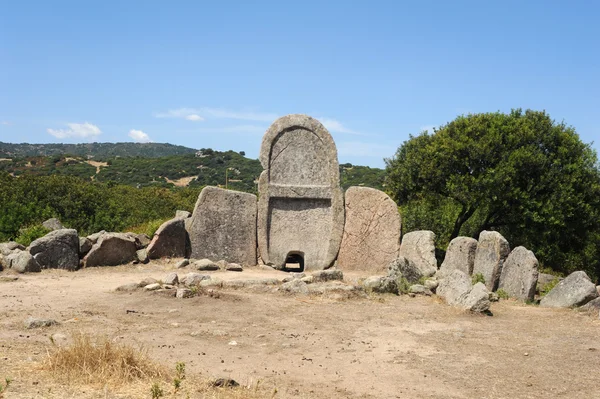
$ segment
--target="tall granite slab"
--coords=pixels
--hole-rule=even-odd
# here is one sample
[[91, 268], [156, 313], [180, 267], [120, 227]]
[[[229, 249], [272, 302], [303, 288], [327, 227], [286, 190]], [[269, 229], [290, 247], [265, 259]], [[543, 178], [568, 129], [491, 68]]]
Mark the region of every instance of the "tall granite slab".
[[398, 257], [400, 247], [401, 229], [401, 220], [396, 203], [384, 192], [372, 188], [362, 187], [351, 187], [346, 190], [345, 197], [345, 220], [343, 236], [339, 253], [337, 259], [337, 265], [344, 270], [369, 270], [374, 272], [385, 271], [388, 265]]
[[477, 240], [470, 237], [456, 237], [450, 242], [446, 252], [444, 260], [438, 272], [438, 276], [445, 276], [449, 274], [454, 270], [460, 270], [464, 273], [470, 276], [473, 272], [475, 255], [477, 247]]
[[339, 167], [336, 148], [332, 137], [321, 123], [309, 116], [296, 114], [281, 117], [272, 124], [263, 137], [260, 154], [260, 160], [264, 169], [259, 180], [258, 227], [258, 247], [263, 261], [277, 268], [284, 268], [289, 255], [303, 258], [304, 270], [320, 270], [330, 267], [336, 259], [342, 238], [344, 223], [344, 207], [343, 194], [339, 184]]
[[256, 231], [257, 209], [257, 200], [256, 195], [208, 186], [202, 190], [196, 203], [190, 223], [187, 226], [191, 248], [191, 258], [198, 259], [224, 260], [228, 262], [252, 266], [257, 265], [257, 244]]
[[495, 291], [498, 286], [504, 262], [511, 251], [508, 241], [499, 233], [494, 231], [482, 231], [480, 234], [476, 251], [473, 270], [473, 274], [482, 274], [485, 280], [486, 287], [491, 291]]
[[523, 301], [533, 301], [535, 295], [538, 278], [538, 261], [533, 252], [521, 246], [519, 246], [511, 251], [503, 265], [498, 288], [503, 290], [510, 296]]
[[403, 236], [400, 248], [399, 254], [411, 261], [416, 265], [424, 276], [428, 277], [434, 275], [437, 271], [437, 260], [435, 256], [435, 234], [431, 231], [424, 231], [415, 231], [407, 233]]

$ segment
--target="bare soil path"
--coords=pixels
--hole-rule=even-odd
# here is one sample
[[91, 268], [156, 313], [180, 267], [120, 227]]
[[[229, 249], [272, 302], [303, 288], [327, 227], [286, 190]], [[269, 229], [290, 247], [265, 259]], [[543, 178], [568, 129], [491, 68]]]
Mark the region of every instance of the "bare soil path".
[[[278, 389], [276, 397], [332, 398], [600, 398], [600, 321], [598, 317], [569, 310], [552, 310], [508, 301], [492, 304], [493, 316], [472, 315], [452, 308], [435, 298], [385, 295], [341, 300], [319, 297], [288, 296], [281, 293], [229, 289], [220, 291], [218, 297], [201, 296], [188, 299], [177, 299], [149, 292], [120, 293], [113, 290], [118, 286], [148, 277], [161, 278], [174, 269], [174, 261], [140, 266], [92, 268], [74, 272], [51, 271], [21, 276], [16, 282], [0, 282], [0, 379], [11, 377], [15, 380], [6, 398], [62, 397], [55, 385], [51, 395], [42, 376], [29, 369], [45, 355], [50, 336], [67, 338], [75, 331], [107, 335], [121, 341], [145, 345], [154, 359], [166, 364], [185, 362], [189, 371], [212, 377], [230, 377], [242, 383], [261, 381]], [[214, 272], [224, 279], [242, 279], [285, 275], [256, 268], [242, 272]], [[27, 331], [23, 322], [30, 316], [57, 319], [61, 325]], [[76, 395], [72, 397], [112, 397], [108, 391]], [[348, 280], [359, 276], [348, 274]]]

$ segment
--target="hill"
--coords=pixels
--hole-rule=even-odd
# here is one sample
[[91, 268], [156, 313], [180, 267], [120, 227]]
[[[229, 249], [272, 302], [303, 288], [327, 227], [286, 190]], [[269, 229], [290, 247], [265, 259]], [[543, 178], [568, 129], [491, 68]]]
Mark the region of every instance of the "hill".
[[77, 144], [31, 144], [25, 143], [17, 144], [0, 142], [0, 158], [13, 158], [40, 157], [62, 155], [71, 155], [98, 159], [114, 157], [118, 156], [123, 157], [148, 157], [153, 158], [173, 155], [192, 154], [197, 151], [191, 148], [175, 145], [163, 143], [87, 143]]

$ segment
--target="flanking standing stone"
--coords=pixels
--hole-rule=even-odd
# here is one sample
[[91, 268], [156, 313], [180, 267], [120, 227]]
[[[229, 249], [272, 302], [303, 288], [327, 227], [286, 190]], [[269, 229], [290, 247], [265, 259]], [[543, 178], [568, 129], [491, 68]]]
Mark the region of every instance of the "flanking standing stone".
[[309, 116], [295, 114], [279, 118], [272, 124], [263, 137], [260, 153], [260, 160], [264, 170], [259, 179], [258, 230], [258, 244], [261, 256], [264, 262], [278, 268], [284, 268], [289, 255], [303, 261], [305, 270], [316, 270], [328, 268], [333, 264], [339, 251], [344, 225], [344, 209], [343, 194], [339, 184], [339, 166], [335, 144], [330, 134], [321, 123]]
[[175, 218], [164, 223], [159, 227], [147, 248], [147, 255], [149, 259], [158, 259], [164, 257], [184, 257], [188, 254], [186, 252], [188, 239], [188, 235], [185, 226], [185, 221], [181, 218]]
[[477, 247], [477, 240], [470, 237], [455, 237], [450, 243], [447, 249], [444, 260], [440, 268], [439, 273], [442, 276], [449, 274], [454, 270], [460, 270], [468, 275], [472, 275], [474, 266], [475, 255]]
[[533, 252], [520, 245], [510, 253], [503, 265], [498, 288], [503, 290], [510, 296], [523, 301], [533, 301], [536, 289], [538, 277], [538, 261]]
[[53, 268], [71, 270], [76, 270], [79, 266], [79, 238], [76, 230], [72, 229], [61, 229], [53, 231], [42, 237], [32, 242], [29, 247], [29, 251], [41, 268]]
[[257, 239], [256, 232], [257, 200], [256, 195], [208, 186], [203, 189], [198, 198], [188, 230], [191, 247], [191, 258], [200, 259], [223, 259], [229, 262], [252, 266], [257, 265]]
[[546, 307], [564, 308], [581, 306], [598, 297], [595, 284], [590, 279], [584, 271], [577, 271], [572, 273], [564, 279], [559, 282], [555, 287], [542, 298], [539, 306]]
[[486, 287], [491, 291], [495, 291], [498, 286], [502, 270], [503, 264], [510, 252], [510, 247], [508, 242], [500, 233], [493, 231], [481, 231], [479, 238], [474, 263], [473, 274], [482, 274], [485, 280]]
[[384, 192], [372, 188], [362, 187], [349, 187], [345, 194], [345, 220], [343, 236], [337, 260], [339, 267], [344, 270], [358, 270], [385, 271], [387, 266], [398, 257], [400, 246], [401, 220], [396, 203]]
[[114, 266], [128, 263], [137, 258], [137, 249], [136, 240], [127, 234], [121, 233], [106, 233], [101, 235], [97, 242], [90, 251], [84, 258], [84, 263], [85, 267], [102, 266]]
[[437, 261], [435, 255], [435, 234], [431, 231], [414, 231], [403, 235], [402, 242], [400, 248], [399, 255], [414, 263], [424, 276], [428, 277], [436, 273], [437, 269]]

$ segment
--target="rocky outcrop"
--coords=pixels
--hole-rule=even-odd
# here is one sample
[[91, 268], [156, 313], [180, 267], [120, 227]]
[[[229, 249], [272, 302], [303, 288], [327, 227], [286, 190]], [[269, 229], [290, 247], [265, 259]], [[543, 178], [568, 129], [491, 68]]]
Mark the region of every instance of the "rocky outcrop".
[[431, 276], [437, 272], [437, 261], [435, 255], [435, 234], [430, 231], [414, 231], [404, 235], [400, 248], [399, 254], [412, 262], [421, 272], [423, 276]]
[[147, 248], [147, 254], [150, 259], [158, 259], [164, 257], [184, 257], [187, 255], [188, 241], [188, 235], [185, 229], [184, 219], [176, 218], [163, 223], [156, 232], [152, 240]]
[[84, 258], [84, 267], [103, 266], [114, 266], [128, 263], [136, 259], [136, 254], [137, 248], [135, 239], [126, 234], [120, 233], [104, 233], [93, 246], [89, 253]]
[[471, 281], [471, 277], [459, 270], [454, 270], [444, 278], [440, 282], [436, 292], [438, 296], [442, 297], [450, 305], [474, 312], [483, 312], [489, 310], [490, 305], [489, 296], [489, 292], [483, 283], [478, 283], [472, 286]]
[[61, 229], [53, 231], [42, 237], [32, 242], [29, 247], [29, 251], [41, 268], [53, 268], [71, 270], [76, 270], [79, 266], [79, 238], [76, 230], [72, 229]]
[[10, 255], [13, 251], [18, 250], [25, 250], [24, 246], [16, 242], [12, 241], [4, 243], [0, 243], [0, 254], [6, 256]]
[[11, 254], [6, 257], [7, 262], [11, 270], [21, 273], [40, 272], [41, 268], [37, 261], [34, 258], [28, 251], [24, 251], [16, 250]]
[[533, 301], [535, 295], [538, 277], [538, 261], [533, 252], [521, 246], [519, 246], [510, 253], [503, 265], [498, 288], [503, 290], [511, 297], [524, 301]]
[[500, 233], [493, 231], [484, 231], [480, 233], [474, 263], [473, 274], [482, 274], [485, 280], [486, 287], [491, 291], [495, 291], [498, 286], [504, 262], [510, 252], [510, 247], [508, 242]]
[[540, 306], [545, 307], [565, 308], [581, 306], [598, 297], [598, 293], [595, 285], [590, 279], [584, 271], [577, 271], [572, 273], [559, 283], [541, 299]]

